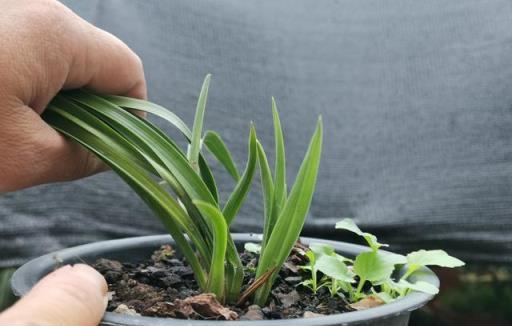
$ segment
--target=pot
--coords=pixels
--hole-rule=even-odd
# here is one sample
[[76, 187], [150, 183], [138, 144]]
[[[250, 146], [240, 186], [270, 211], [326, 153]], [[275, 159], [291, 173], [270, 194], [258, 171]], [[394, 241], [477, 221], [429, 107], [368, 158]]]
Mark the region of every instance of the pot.
[[[105, 326], [140, 326], [144, 325], [159, 326], [269, 326], [277, 324], [295, 326], [361, 325], [376, 326], [406, 326], [409, 320], [410, 312], [422, 306], [432, 299], [433, 295], [417, 292], [413, 292], [405, 297], [384, 305], [366, 310], [350, 312], [313, 318], [304, 318], [283, 320], [247, 321], [217, 321], [183, 320], [178, 319], [135, 316], [106, 312], [100, 325]], [[174, 244], [172, 238], [168, 235], [156, 235], [98, 242], [65, 249], [39, 257], [21, 266], [13, 275], [11, 282], [13, 292], [18, 296], [23, 296], [42, 278], [60, 265], [84, 262], [93, 263], [99, 258], [105, 258], [117, 260], [124, 262], [136, 262], [146, 260], [154, 250], [165, 244]], [[368, 251], [367, 247], [347, 243], [311, 238], [300, 238], [305, 245], [315, 242], [330, 244], [339, 253], [348, 257], [354, 257], [362, 251]], [[439, 280], [429, 268], [423, 268], [411, 276], [412, 281], [422, 280], [439, 287]], [[233, 234], [233, 239], [238, 246], [242, 246], [246, 242], [261, 242], [261, 235], [251, 234]]]

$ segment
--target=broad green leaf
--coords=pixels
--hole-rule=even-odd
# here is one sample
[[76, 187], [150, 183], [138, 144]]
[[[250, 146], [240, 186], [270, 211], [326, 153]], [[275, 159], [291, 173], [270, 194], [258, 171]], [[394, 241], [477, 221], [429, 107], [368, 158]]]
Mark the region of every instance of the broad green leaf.
[[344, 262], [353, 262], [352, 260], [345, 257], [336, 253], [331, 245], [323, 243], [311, 243], [309, 246], [309, 252], [317, 258], [318, 258], [324, 255], [331, 256], [333, 256], [340, 260]]
[[309, 246], [310, 250], [314, 253], [316, 257], [321, 257], [319, 256], [325, 255], [330, 256], [335, 254], [334, 248], [331, 246], [327, 244], [323, 243], [311, 243]]
[[391, 263], [376, 252], [372, 251], [360, 253], [356, 258], [354, 264], [354, 270], [357, 275], [362, 279], [372, 282], [376, 282], [388, 279], [391, 275], [394, 269], [394, 264]]
[[464, 262], [456, 258], [449, 255], [443, 250], [420, 250], [418, 251], [412, 252], [407, 255], [407, 262], [409, 265], [424, 266], [433, 266], [448, 267], [450, 268], [464, 266], [465, 264]]
[[371, 248], [373, 249], [371, 250], [377, 251], [380, 247], [385, 246], [389, 246], [386, 244], [382, 244], [377, 241], [377, 237], [369, 233], [361, 231], [359, 228], [352, 219], [348, 218], [346, 218], [336, 223], [336, 229], [343, 229], [354, 233], [358, 235], [363, 237]]
[[[256, 278], [266, 271], [272, 268], [280, 268], [288, 256], [297, 240], [302, 229], [310, 207], [316, 183], [318, 169], [320, 162], [323, 130], [321, 117], [319, 118], [317, 126], [290, 193], [289, 197], [278, 218], [269, 240], [261, 254]], [[272, 284], [275, 279], [276, 271], [268, 282], [256, 292], [255, 300], [256, 304], [263, 305], [266, 301]]]
[[231, 153], [227, 147], [219, 134], [213, 131], [207, 131], [203, 139], [203, 143], [206, 147], [212, 154], [225, 168], [235, 181], [239, 181], [240, 177], [237, 167], [233, 160]]
[[439, 293], [439, 289], [435, 286], [430, 283], [423, 281], [418, 281], [414, 283], [409, 282], [405, 280], [401, 280], [397, 283], [400, 287], [409, 289], [433, 295], [435, 295]]
[[255, 243], [248, 242], [244, 244], [244, 249], [249, 252], [256, 254], [260, 254], [261, 250], [261, 245], [256, 243]]
[[328, 276], [336, 280], [350, 283], [354, 281], [353, 277], [354, 275], [347, 267], [343, 260], [336, 256], [325, 255], [321, 255], [315, 263], [316, 269]]
[[335, 228], [338, 229], [343, 229], [354, 233], [360, 236], [363, 236], [363, 232], [360, 229], [355, 223], [352, 219], [348, 218], [344, 218], [344, 219], [336, 223]]
[[213, 231], [213, 255], [211, 261], [211, 265], [208, 277], [207, 287], [207, 291], [214, 293], [220, 298], [224, 298], [224, 291], [225, 287], [224, 280], [225, 275], [224, 264], [226, 253], [227, 245], [228, 227], [225, 221], [225, 218], [217, 207], [203, 201], [195, 200], [194, 203], [205, 216], [208, 216]]
[[199, 154], [201, 147], [202, 130], [203, 128], [204, 115], [208, 93], [211, 76], [209, 73], [205, 78], [201, 89], [197, 104], [193, 127], [192, 132], [192, 136], [190, 141], [190, 145], [188, 153], [188, 158], [194, 170], [199, 171], [198, 161], [199, 159]]
[[406, 264], [407, 262], [407, 258], [403, 255], [389, 252], [385, 252], [379, 251], [378, 254], [379, 255], [385, 260], [391, 264], [395, 265]]
[[223, 210], [223, 214], [229, 227], [230, 223], [231, 224], [239, 210], [240, 210], [250, 188], [256, 167], [257, 156], [256, 141], [256, 132], [254, 126], [251, 125], [248, 146], [248, 158], [246, 168], [244, 172], [227, 201]]

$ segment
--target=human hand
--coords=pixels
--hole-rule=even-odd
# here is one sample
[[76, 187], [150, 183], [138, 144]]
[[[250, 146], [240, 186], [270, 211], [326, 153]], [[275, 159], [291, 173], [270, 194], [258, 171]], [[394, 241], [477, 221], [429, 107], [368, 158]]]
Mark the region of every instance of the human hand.
[[35, 325], [40, 326], [97, 326], [107, 306], [107, 285], [102, 275], [87, 265], [78, 264], [73, 266], [65, 266], [46, 276], [24, 297], [13, 306], [0, 315], [0, 325], [21, 326]]
[[141, 61], [125, 44], [112, 35], [91, 25], [56, 0], [5, 0], [1, 2], [0, 19], [0, 46], [0, 69], [2, 73], [0, 79], [0, 192], [12, 191], [43, 183], [70, 180], [86, 176], [104, 169], [99, 160], [79, 145], [64, 137], [45, 123], [40, 117], [48, 102], [62, 89], [85, 87], [97, 92], [123, 95], [140, 98], [146, 98], [146, 86]]

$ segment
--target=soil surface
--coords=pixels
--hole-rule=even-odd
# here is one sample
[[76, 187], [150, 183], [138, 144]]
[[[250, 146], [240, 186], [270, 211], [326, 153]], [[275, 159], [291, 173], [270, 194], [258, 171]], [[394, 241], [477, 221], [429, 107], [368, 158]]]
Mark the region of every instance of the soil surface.
[[[281, 270], [274, 284], [267, 306], [261, 307], [246, 302], [239, 305], [221, 305], [212, 294], [202, 294], [194, 279], [192, 270], [180, 256], [168, 244], [156, 250], [146, 262], [135, 264], [99, 258], [93, 266], [105, 277], [109, 286], [110, 299], [107, 310], [122, 313], [147, 316], [168, 317], [184, 319], [240, 320], [283, 319], [335, 314], [353, 310], [341, 297], [331, 297], [328, 291], [322, 287], [315, 295], [308, 289], [298, 284], [303, 280], [303, 272], [298, 266], [305, 264], [307, 259], [304, 255], [305, 248], [298, 243]], [[257, 258], [255, 254], [246, 251], [240, 254], [245, 267], [244, 286], [243, 290], [249, 286], [254, 280]]]

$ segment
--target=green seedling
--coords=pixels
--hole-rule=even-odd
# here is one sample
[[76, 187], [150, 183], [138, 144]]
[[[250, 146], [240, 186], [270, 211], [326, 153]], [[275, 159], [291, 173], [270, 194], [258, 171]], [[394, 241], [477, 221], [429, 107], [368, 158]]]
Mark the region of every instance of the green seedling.
[[[300, 283], [315, 292], [323, 286], [328, 286], [332, 296], [338, 295], [348, 298], [349, 302], [354, 303], [371, 295], [375, 295], [384, 302], [390, 302], [406, 295], [413, 291], [418, 291], [433, 295], [439, 292], [437, 287], [424, 281], [413, 282], [407, 279], [424, 266], [459, 267], [465, 264], [458, 259], [450, 256], [442, 250], [421, 250], [411, 253], [406, 256], [380, 251], [380, 248], [387, 245], [379, 243], [376, 236], [363, 231], [350, 219], [346, 218], [336, 224], [336, 228], [350, 231], [362, 237], [368, 244], [369, 250], [358, 254], [354, 261], [337, 255], [332, 247], [326, 244], [311, 244], [310, 249], [307, 253], [310, 262], [302, 268], [310, 272], [311, 277]], [[407, 263], [406, 272], [396, 280], [393, 276], [396, 271]], [[321, 281], [317, 283], [317, 272], [322, 274]], [[364, 290], [366, 284], [370, 285], [368, 292]], [[354, 282], [357, 275], [358, 281]]]
[[[310, 288], [315, 294], [321, 287], [328, 287], [332, 297], [340, 293], [340, 289], [348, 290], [352, 288], [350, 283], [354, 282], [354, 273], [347, 268], [346, 262], [350, 262], [352, 261], [336, 253], [332, 247], [323, 243], [312, 243], [309, 250], [306, 253], [309, 263], [301, 268], [310, 272], [311, 278], [307, 279], [300, 283], [301, 285]], [[318, 272], [321, 272], [324, 276], [318, 282]]]
[[[118, 96], [101, 96], [82, 90], [61, 92], [52, 100], [44, 114], [44, 119], [57, 130], [89, 149], [108, 165], [133, 189], [163, 223], [193, 270], [198, 285], [205, 292], [214, 293], [221, 302], [236, 302], [254, 294], [254, 303], [264, 305], [276, 276], [301, 232], [314, 193], [322, 145], [322, 121], [319, 119], [295, 181], [288, 194], [286, 180], [284, 138], [275, 101], [272, 98], [272, 113], [274, 122], [276, 155], [274, 172], [270, 171], [264, 149], [257, 138], [256, 129], [251, 125], [249, 129], [247, 162], [244, 170], [240, 173], [228, 148], [219, 134], [213, 131], [202, 132], [210, 81], [209, 74], [204, 81], [198, 98], [192, 130], [177, 116], [169, 110], [150, 102]], [[265, 208], [263, 241], [259, 250], [260, 255], [255, 284], [250, 286], [251, 292], [241, 294], [244, 269], [230, 233], [229, 228], [241, 208], [252, 185], [253, 177], [259, 165], [261, 173]], [[207, 150], [225, 169], [235, 182], [234, 188], [226, 198], [219, 198], [217, 184], [205, 155]], [[134, 114], [133, 110], [144, 111], [164, 119], [180, 131], [189, 143], [185, 151], [154, 124]]]

